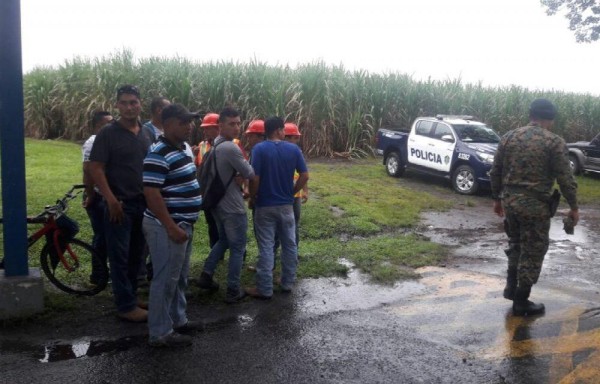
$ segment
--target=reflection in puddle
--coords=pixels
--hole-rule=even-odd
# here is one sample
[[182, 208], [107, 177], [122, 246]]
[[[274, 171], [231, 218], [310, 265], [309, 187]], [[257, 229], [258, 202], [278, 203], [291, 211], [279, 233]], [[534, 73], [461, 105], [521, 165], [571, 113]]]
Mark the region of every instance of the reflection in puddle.
[[45, 363], [61, 361], [102, 355], [107, 353], [124, 351], [132, 347], [146, 342], [147, 335], [132, 337], [126, 337], [114, 340], [97, 340], [81, 339], [68, 343], [64, 343], [60, 342], [49, 344], [43, 347], [43, 354], [36, 353], [36, 357], [41, 363]]

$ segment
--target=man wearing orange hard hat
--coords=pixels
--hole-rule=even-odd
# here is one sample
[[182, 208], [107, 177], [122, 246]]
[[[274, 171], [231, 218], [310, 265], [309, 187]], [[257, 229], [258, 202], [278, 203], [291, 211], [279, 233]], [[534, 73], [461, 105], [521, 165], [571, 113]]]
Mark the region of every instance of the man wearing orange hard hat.
[[264, 120], [252, 120], [244, 134], [246, 135], [248, 151], [251, 152], [252, 148], [257, 144], [264, 141], [265, 130], [264, 127]]
[[[299, 246], [299, 224], [301, 213], [301, 205], [305, 203], [308, 199], [308, 186], [306, 183], [303, 188], [297, 193], [294, 196], [293, 210], [296, 224], [296, 230], [295, 234], [296, 240], [296, 245]], [[294, 144], [299, 145], [301, 134], [297, 125], [293, 122], [289, 122], [284, 125], [285, 142], [286, 141]], [[299, 175], [296, 171], [294, 174], [294, 183], [299, 179]]]

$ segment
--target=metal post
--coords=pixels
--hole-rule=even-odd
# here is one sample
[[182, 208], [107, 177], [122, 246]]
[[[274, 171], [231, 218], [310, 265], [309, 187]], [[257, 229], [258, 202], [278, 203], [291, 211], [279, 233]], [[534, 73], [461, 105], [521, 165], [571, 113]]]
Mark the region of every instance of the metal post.
[[20, 0], [0, 0], [0, 153], [3, 219], [5, 276], [28, 276], [26, 209], [24, 133], [24, 113], [21, 34]]

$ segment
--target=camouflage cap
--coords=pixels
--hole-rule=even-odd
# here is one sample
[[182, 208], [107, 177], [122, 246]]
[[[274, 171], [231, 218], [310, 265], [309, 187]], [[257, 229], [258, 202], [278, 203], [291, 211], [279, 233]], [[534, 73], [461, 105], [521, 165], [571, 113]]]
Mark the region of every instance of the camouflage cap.
[[529, 111], [530, 117], [539, 119], [548, 120], [554, 120], [557, 113], [557, 110], [553, 103], [546, 99], [541, 98], [533, 101], [530, 106]]

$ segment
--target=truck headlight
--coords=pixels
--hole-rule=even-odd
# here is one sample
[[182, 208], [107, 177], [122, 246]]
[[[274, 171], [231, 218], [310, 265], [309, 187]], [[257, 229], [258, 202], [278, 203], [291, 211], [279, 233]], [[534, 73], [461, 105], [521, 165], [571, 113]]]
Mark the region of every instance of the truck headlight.
[[477, 152], [477, 155], [481, 161], [485, 163], [492, 164], [494, 160], [494, 155], [482, 152]]

